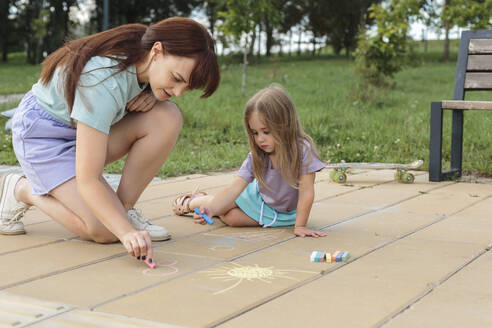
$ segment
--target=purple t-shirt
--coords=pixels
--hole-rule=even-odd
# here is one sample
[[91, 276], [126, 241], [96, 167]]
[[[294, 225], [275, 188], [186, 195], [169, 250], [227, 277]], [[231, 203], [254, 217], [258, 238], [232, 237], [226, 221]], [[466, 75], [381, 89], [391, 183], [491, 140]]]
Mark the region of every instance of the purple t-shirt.
[[[258, 188], [262, 198], [269, 206], [280, 212], [286, 213], [296, 209], [298, 200], [299, 193], [298, 189], [291, 187], [282, 177], [280, 169], [273, 169], [270, 160], [264, 178], [265, 183], [269, 186], [270, 189], [268, 189], [258, 182]], [[301, 174], [316, 172], [324, 168], [325, 164], [318, 159], [312, 152], [311, 147], [305, 147], [303, 153], [301, 170]], [[248, 182], [254, 181], [252, 157], [250, 152], [238, 172], [238, 176], [244, 179]]]

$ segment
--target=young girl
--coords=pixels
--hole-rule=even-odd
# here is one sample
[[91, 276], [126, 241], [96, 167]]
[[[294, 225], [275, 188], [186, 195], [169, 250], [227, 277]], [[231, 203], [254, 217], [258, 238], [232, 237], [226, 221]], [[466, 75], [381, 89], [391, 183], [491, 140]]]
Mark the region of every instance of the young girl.
[[[295, 225], [294, 232], [298, 237], [311, 236], [315, 237], [326, 236], [325, 233], [309, 229], [306, 226], [314, 198], [314, 188], [315, 172], [324, 168], [311, 138], [304, 133], [297, 116], [294, 104], [284, 89], [278, 86], [271, 86], [256, 93], [247, 103], [244, 114], [244, 123], [251, 151], [239, 170], [238, 175], [231, 184], [214, 196], [199, 192], [178, 197], [173, 204], [173, 210], [178, 215], [189, 213], [196, 207], [210, 216], [220, 216], [224, 223], [231, 226], [260, 226], [267, 227]], [[205, 223], [202, 217], [194, 214], [195, 223]]]
[[[15, 234], [25, 233], [21, 218], [28, 207], [34, 205], [71, 231], [83, 238], [102, 243], [120, 240], [130, 254], [138, 258], [152, 257], [151, 240], [164, 240], [170, 237], [166, 229], [149, 223], [134, 206], [143, 191], [161, 167], [174, 146], [182, 125], [180, 109], [167, 99], [174, 96], [179, 97], [189, 89], [204, 89], [203, 97], [208, 97], [217, 89], [220, 77], [213, 41], [206, 29], [195, 21], [185, 18], [170, 18], [151, 25], [129, 24], [70, 42], [50, 55], [44, 62], [40, 80], [24, 98], [15, 113], [12, 130], [14, 150], [26, 176], [8, 174], [0, 177], [0, 233]], [[121, 158], [127, 156], [118, 188], [116, 193], [102, 177], [104, 166]]]

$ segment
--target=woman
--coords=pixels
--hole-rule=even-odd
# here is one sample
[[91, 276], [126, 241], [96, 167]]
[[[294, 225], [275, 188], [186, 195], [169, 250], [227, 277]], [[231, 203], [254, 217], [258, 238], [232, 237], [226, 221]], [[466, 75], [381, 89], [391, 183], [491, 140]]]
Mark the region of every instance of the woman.
[[[0, 232], [7, 234], [25, 233], [21, 218], [29, 206], [34, 205], [71, 231], [83, 238], [102, 243], [121, 241], [131, 256], [139, 257], [152, 257], [151, 240], [164, 240], [170, 237], [166, 229], [150, 224], [134, 206], [143, 191], [164, 163], [175, 144], [182, 125], [182, 118], [179, 108], [168, 98], [179, 97], [189, 89], [204, 89], [203, 97], [208, 97], [217, 89], [220, 77], [213, 41], [206, 29], [195, 21], [185, 18], [169, 18], [152, 25], [129, 24], [70, 42], [50, 55], [44, 62], [40, 80], [23, 99], [14, 116], [12, 133], [14, 149], [26, 177], [13, 174], [3, 175], [0, 179]], [[120, 183], [115, 193], [102, 176], [104, 166], [121, 158], [127, 154]]]

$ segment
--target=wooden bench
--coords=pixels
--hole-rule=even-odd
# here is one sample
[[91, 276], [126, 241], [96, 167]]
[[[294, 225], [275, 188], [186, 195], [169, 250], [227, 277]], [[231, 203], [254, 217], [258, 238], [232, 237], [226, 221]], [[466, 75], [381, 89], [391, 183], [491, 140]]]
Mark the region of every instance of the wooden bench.
[[[465, 92], [480, 90], [492, 90], [492, 30], [478, 30], [476, 31], [466, 31], [462, 32], [458, 57], [453, 100], [445, 100], [431, 103], [430, 132], [429, 181], [441, 181], [447, 178], [460, 177], [462, 172], [463, 134], [464, 110], [492, 110], [492, 101], [465, 101]], [[442, 137], [443, 114], [444, 110], [452, 110], [451, 158], [450, 169], [445, 171], [442, 170]]]

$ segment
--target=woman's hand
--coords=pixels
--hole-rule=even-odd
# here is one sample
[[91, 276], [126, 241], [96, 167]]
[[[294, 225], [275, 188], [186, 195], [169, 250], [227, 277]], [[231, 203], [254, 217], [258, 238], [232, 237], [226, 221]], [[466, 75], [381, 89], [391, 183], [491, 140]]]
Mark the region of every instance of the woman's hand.
[[309, 236], [317, 238], [326, 236], [326, 233], [319, 231], [309, 229], [305, 227], [295, 227], [294, 230], [294, 234], [300, 237], [304, 237]]
[[135, 257], [139, 259], [144, 256], [148, 258], [152, 258], [153, 254], [152, 249], [152, 244], [149, 233], [146, 231], [136, 231], [127, 233], [121, 238], [121, 242], [127, 250], [130, 255]]
[[145, 112], [151, 110], [154, 106], [156, 104], [157, 100], [153, 95], [154, 94], [150, 91], [144, 91], [132, 99], [127, 103], [126, 108], [128, 111], [132, 111]]

